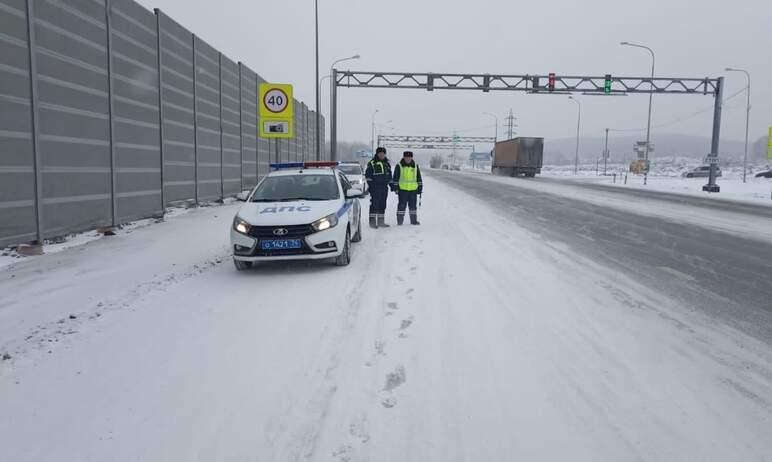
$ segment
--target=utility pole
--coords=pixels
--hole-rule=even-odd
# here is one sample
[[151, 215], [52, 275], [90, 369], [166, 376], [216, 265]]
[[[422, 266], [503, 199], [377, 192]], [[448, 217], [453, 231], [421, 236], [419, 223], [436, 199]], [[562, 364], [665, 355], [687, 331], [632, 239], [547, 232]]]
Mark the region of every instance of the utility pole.
[[457, 141], [457, 134], [454, 130], [453, 135], [452, 153], [451, 155], [452, 159], [452, 164], [456, 166], [456, 151], [457, 145], [456, 147]]
[[572, 96], [567, 97], [578, 104], [578, 109], [577, 125], [576, 138], [575, 163], [575, 175], [578, 175], [579, 153], [580, 134], [581, 116], [581, 105], [580, 101]]
[[371, 137], [370, 142], [372, 150], [374, 156], [377, 146], [375, 146], [375, 118], [376, 114], [380, 111], [376, 108], [372, 115], [371, 120]]
[[604, 162], [604, 176], [608, 175], [607, 174], [607, 161], [609, 157], [608, 144], [608, 142], [609, 128], [605, 128], [605, 145], [603, 154]]
[[505, 119], [507, 122], [507, 139], [513, 139], [514, 129], [517, 127], [514, 122], [518, 119], [513, 115], [513, 113], [512, 109], [510, 109], [509, 114]]

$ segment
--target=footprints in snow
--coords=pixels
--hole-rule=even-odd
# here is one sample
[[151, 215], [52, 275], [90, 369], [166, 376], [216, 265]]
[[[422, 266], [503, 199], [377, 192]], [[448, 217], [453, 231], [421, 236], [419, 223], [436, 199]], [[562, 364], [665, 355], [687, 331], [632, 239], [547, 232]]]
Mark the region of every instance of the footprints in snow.
[[411, 316], [407, 319], [404, 319], [401, 321], [400, 330], [401, 331], [399, 335], [402, 338], [406, 338], [408, 333], [404, 332], [412, 325], [413, 321], [413, 316]]
[[403, 365], [397, 365], [393, 371], [387, 374], [384, 387], [381, 393], [381, 404], [388, 409], [394, 407], [397, 403], [396, 397], [393, 394], [393, 390], [400, 386], [406, 382], [406, 371]]
[[[355, 418], [349, 425], [349, 438], [330, 454], [339, 462], [349, 462], [355, 460], [360, 460], [359, 453], [360, 447], [369, 443], [371, 439], [367, 414], [362, 414]], [[395, 391], [407, 382], [407, 374], [405, 366], [398, 362], [385, 376], [382, 389], [376, 392], [381, 405], [386, 409], [390, 409], [396, 406], [398, 401]], [[373, 351], [369, 360], [363, 364], [367, 367], [375, 367], [382, 359], [387, 357], [386, 348], [387, 340], [379, 339], [374, 342]], [[400, 320], [396, 330], [399, 339], [407, 338], [407, 332], [413, 324], [416, 319], [411, 315], [406, 318]], [[385, 316], [392, 316], [400, 311], [400, 304], [396, 301], [386, 302]], [[411, 299], [415, 289], [411, 287], [405, 289], [404, 295]], [[404, 282], [403, 277], [397, 276], [398, 282]]]
[[404, 366], [398, 364], [393, 371], [387, 374], [385, 384], [383, 390], [389, 392], [393, 390], [403, 384], [406, 380], [406, 372]]

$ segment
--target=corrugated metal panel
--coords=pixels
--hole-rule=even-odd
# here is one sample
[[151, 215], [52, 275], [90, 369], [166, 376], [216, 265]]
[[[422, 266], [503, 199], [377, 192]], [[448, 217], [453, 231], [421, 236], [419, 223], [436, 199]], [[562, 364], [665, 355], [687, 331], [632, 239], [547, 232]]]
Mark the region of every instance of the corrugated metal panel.
[[299, 120], [298, 124], [300, 128], [300, 135], [301, 154], [302, 160], [310, 160], [308, 156], [307, 135], [307, 121], [306, 119], [307, 107], [305, 103], [301, 103], [302, 110], [299, 116]]
[[307, 108], [305, 115], [306, 131], [306, 135], [307, 155], [309, 159], [315, 159], [315, 147], [313, 135], [313, 121], [312, 112], [311, 108]]
[[21, 242], [34, 241], [36, 236], [34, 162], [30, 83], [29, 53], [27, 32], [26, 5], [24, 0], [0, 0], [0, 54], [2, 61], [0, 68], [0, 247]]
[[301, 110], [300, 102], [293, 98], [294, 109], [293, 114], [293, 124], [294, 128], [293, 132], [294, 136], [290, 140], [291, 157], [293, 161], [298, 161], [302, 159], [299, 152], [299, 143], [298, 143], [300, 132], [300, 128], [298, 122], [298, 116]]
[[241, 133], [242, 189], [249, 189], [256, 185], [257, 179], [257, 143], [256, 134], [257, 108], [256, 77], [255, 73], [244, 64], [239, 63], [241, 91], [240, 93], [241, 107]]
[[43, 205], [43, 236], [50, 237], [112, 223], [111, 168], [107, 63], [108, 57], [105, 5], [95, 2], [34, 2], [35, 57], [37, 65], [38, 119]]
[[[264, 177], [269, 171], [269, 164], [274, 161], [274, 141], [262, 138], [258, 138], [257, 145], [258, 178], [258, 181]], [[259, 91], [259, 84], [267, 82], [267, 81], [257, 74], [256, 79], [256, 91]], [[259, 116], [258, 118], [258, 125], [259, 123]]]
[[162, 12], [157, 11], [160, 30], [159, 40], [161, 51], [161, 95], [163, 115], [164, 199], [167, 204], [195, 199], [195, 162], [193, 62], [192, 34]]
[[330, 160], [329, 151], [326, 145], [326, 140], [325, 136], [326, 132], [325, 124], [325, 120], [324, 116], [320, 114], [319, 117], [319, 126], [320, 148], [321, 156], [323, 160]]
[[195, 36], [195, 80], [196, 90], [195, 94], [197, 177], [199, 201], [210, 201], [222, 198], [222, 183], [221, 172], [222, 160], [220, 110], [220, 53], [201, 39]]
[[158, 69], [156, 19], [154, 14], [148, 11], [132, 0], [111, 0], [110, 28], [111, 32], [111, 73], [113, 97], [113, 149], [115, 161], [116, 218], [120, 223], [161, 213], [163, 206], [161, 202], [161, 170], [158, 83]]
[[299, 142], [300, 136], [300, 127], [298, 123], [299, 118], [298, 117], [301, 111], [301, 102], [293, 98], [294, 102], [293, 120], [294, 130], [293, 129], [294, 137], [290, 139], [292, 156], [293, 160], [298, 161], [302, 160], [302, 156], [300, 152], [300, 146]]
[[239, 82], [239, 65], [221, 54], [221, 96], [222, 156], [222, 170], [223, 192], [224, 196], [233, 195], [241, 191], [242, 176], [241, 171], [242, 167], [241, 150], [241, 115], [240, 110], [241, 106]]
[[[0, 246], [69, 233], [158, 214], [167, 204], [196, 199], [211, 200], [251, 187], [269, 171], [269, 163], [275, 160], [305, 160], [314, 158], [313, 112], [303, 103], [295, 100], [294, 138], [277, 142], [257, 138], [257, 86], [264, 80], [244, 65], [236, 64], [157, 9], [155, 16], [132, 0], [46, 1], [0, 0], [0, 213]], [[32, 21], [27, 21], [27, 11], [32, 11]], [[28, 25], [34, 33], [27, 38]], [[43, 198], [36, 208], [36, 196]], [[36, 222], [43, 224], [39, 234]]]

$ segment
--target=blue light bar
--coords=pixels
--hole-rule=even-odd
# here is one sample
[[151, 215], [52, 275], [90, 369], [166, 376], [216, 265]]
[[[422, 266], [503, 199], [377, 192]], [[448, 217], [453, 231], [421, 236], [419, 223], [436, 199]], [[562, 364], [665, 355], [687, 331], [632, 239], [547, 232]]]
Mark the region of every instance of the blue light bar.
[[288, 169], [301, 169], [305, 166], [303, 162], [290, 162], [288, 163], [272, 163], [270, 164], [270, 168], [275, 170]]

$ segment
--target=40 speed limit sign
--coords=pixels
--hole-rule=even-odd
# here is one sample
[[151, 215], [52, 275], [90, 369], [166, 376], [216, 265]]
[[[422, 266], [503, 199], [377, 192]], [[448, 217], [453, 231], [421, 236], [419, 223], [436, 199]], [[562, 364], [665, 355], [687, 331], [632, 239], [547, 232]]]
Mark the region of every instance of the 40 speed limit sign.
[[293, 122], [294, 118], [293, 97], [293, 88], [291, 84], [264, 83], [259, 85], [259, 136], [265, 138], [292, 138], [294, 135], [294, 129]]

